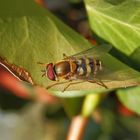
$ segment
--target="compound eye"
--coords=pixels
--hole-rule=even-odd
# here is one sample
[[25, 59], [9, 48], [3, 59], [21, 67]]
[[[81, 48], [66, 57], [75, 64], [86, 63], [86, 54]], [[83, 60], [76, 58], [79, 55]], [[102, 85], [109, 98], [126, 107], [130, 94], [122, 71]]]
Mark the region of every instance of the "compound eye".
[[55, 81], [56, 79], [55, 78], [55, 74], [53, 68], [53, 64], [51, 63], [47, 65], [47, 75], [50, 80]]

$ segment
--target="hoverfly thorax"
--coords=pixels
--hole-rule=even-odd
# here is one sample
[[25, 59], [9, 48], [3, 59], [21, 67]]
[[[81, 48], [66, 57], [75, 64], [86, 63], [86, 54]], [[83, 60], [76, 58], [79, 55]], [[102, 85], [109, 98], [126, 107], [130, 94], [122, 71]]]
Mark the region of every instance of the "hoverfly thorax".
[[56, 71], [56, 74], [58, 77], [62, 77], [66, 75], [71, 71], [69, 62], [67, 61], [61, 61], [57, 63], [56, 63], [54, 67], [55, 73]]

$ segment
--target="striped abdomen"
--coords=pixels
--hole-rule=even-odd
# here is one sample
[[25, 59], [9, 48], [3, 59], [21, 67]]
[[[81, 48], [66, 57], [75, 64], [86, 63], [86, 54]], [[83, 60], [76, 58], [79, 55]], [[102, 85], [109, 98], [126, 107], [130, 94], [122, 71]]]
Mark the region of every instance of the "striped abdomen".
[[77, 67], [77, 75], [80, 76], [86, 76], [87, 77], [92, 74], [92, 75], [96, 75], [96, 73], [102, 69], [101, 61], [93, 58], [88, 58], [90, 57], [86, 58], [81, 58], [77, 60], [76, 59]]

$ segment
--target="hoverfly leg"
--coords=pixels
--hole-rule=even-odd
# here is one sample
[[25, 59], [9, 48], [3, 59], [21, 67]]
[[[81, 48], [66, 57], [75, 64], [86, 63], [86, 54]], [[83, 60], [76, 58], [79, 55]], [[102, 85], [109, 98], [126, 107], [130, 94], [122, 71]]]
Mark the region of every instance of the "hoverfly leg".
[[[81, 83], [86, 82], [88, 81], [80, 81], [78, 82], [69, 83], [67, 86], [65, 86], [62, 92], [64, 92], [68, 87], [72, 85]], [[70, 81], [69, 80], [69, 82], [70, 82]]]
[[100, 80], [99, 81], [97, 84], [102, 86], [107, 89], [109, 88]]
[[68, 59], [69, 57], [64, 53], [63, 52], [63, 57], [64, 59]]
[[88, 82], [95, 83], [107, 89], [109, 88], [100, 80], [95, 79], [93, 80], [88, 80]]
[[48, 89], [54, 86], [67, 83], [71, 81], [66, 81], [64, 82], [58, 82], [50, 85], [45, 88]]
[[48, 89], [60, 83], [54, 83], [56, 84], [52, 84], [46, 87], [46, 89]]
[[47, 74], [45, 73], [43, 73], [42, 76], [43, 77]]

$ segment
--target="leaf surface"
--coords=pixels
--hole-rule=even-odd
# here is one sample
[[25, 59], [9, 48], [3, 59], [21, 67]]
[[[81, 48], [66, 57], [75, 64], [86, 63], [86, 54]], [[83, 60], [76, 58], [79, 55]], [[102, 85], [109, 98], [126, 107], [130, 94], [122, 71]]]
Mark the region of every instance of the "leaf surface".
[[91, 26], [91, 27], [95, 33], [96, 32], [98, 35], [112, 44], [120, 51], [128, 56], [130, 56], [140, 45], [140, 1], [134, 0], [85, 0], [86, 8], [88, 13]]

